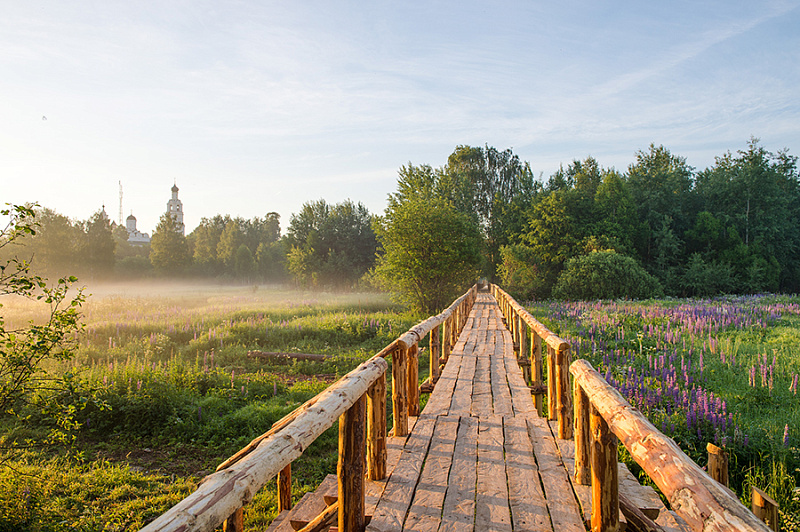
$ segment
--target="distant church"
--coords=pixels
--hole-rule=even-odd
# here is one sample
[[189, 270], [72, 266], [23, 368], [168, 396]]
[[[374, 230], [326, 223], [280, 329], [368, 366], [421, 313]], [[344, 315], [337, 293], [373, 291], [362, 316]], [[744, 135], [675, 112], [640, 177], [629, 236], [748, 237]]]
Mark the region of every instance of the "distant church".
[[[183, 213], [183, 206], [181, 200], [177, 198], [179, 189], [175, 183], [171, 189], [172, 197], [167, 203], [167, 212], [176, 222], [182, 234], [185, 234], [185, 229]], [[146, 233], [138, 231], [136, 225], [137, 221], [134, 215], [132, 214], [126, 218], [126, 228], [128, 232], [128, 242], [137, 245], [149, 244], [152, 238]]]
[[178, 198], [178, 188], [175, 183], [171, 189], [172, 195], [171, 199], [167, 202], [167, 213], [173, 218], [180, 229], [182, 235], [185, 235], [185, 228], [183, 218], [183, 208], [182, 203]]

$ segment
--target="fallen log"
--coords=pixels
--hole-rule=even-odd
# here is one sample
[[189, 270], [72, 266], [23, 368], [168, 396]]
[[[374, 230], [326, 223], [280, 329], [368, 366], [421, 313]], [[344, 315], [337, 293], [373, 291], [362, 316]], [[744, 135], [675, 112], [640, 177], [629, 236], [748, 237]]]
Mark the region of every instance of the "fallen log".
[[284, 360], [319, 361], [324, 361], [333, 358], [333, 355], [300, 353], [278, 352], [248, 351], [246, 356], [249, 358]]

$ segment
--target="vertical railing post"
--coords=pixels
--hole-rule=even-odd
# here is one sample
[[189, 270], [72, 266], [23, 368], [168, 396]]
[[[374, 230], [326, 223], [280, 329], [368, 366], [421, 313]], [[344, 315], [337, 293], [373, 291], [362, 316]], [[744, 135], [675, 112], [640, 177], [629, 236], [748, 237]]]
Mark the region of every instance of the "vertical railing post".
[[548, 414], [548, 420], [553, 420], [557, 419], [557, 390], [556, 367], [556, 350], [548, 344], [547, 351], [547, 364]]
[[575, 428], [574, 432], [575, 448], [575, 454], [574, 477], [576, 483], [582, 485], [589, 485], [591, 482], [591, 472], [590, 415], [590, 403], [588, 397], [583, 389], [579, 384], [575, 383], [573, 388], [574, 396], [574, 418]]
[[458, 323], [455, 315], [452, 315], [449, 319], [449, 324], [448, 328], [449, 332], [449, 336], [450, 352], [452, 352], [452, 349], [456, 344], [459, 333], [458, 327]]
[[435, 384], [438, 380], [440, 375], [440, 353], [441, 349], [440, 340], [440, 326], [436, 326], [430, 331], [429, 340], [429, 356], [430, 376], [431, 384]]
[[751, 506], [753, 514], [760, 519], [773, 531], [779, 532], [779, 506], [777, 502], [763, 491], [752, 485], [752, 502]]
[[383, 480], [386, 476], [386, 467], [387, 453], [386, 442], [387, 428], [386, 405], [386, 374], [384, 373], [369, 387], [367, 394], [367, 454], [367, 475], [370, 480]]
[[445, 365], [450, 355], [450, 344], [449, 340], [450, 330], [450, 323], [448, 318], [442, 323], [441, 338], [442, 357]]
[[707, 467], [709, 476], [726, 487], [729, 485], [728, 470], [728, 455], [725, 450], [711, 443], [707, 443], [708, 461], [708, 467]]
[[243, 508], [239, 508], [229, 517], [225, 521], [223, 524], [223, 532], [244, 532], [243, 515]]
[[[531, 351], [530, 355], [532, 375], [532, 384], [535, 386], [541, 386], [543, 382], [542, 345], [541, 338], [534, 330], [531, 330]], [[543, 400], [541, 394], [534, 394], [534, 404], [539, 415], [542, 416], [543, 412]]]
[[339, 423], [339, 452], [337, 469], [338, 487], [338, 531], [343, 532], [362, 532], [365, 528], [365, 502], [364, 497], [365, 479], [365, 444], [366, 394], [363, 394], [345, 413], [340, 416]]
[[411, 345], [407, 352], [407, 380], [408, 416], [418, 416], [420, 409], [419, 384], [419, 367], [418, 344]]
[[619, 528], [619, 511], [617, 449], [616, 437], [611, 432], [606, 422], [597, 410], [592, 406], [590, 417], [590, 427], [592, 439], [591, 468], [592, 513], [591, 522], [593, 532], [617, 532]]
[[572, 417], [573, 413], [572, 402], [572, 395], [570, 385], [570, 377], [569, 366], [571, 361], [569, 346], [562, 346], [557, 352], [556, 369], [559, 437], [561, 439], [572, 439], [573, 431], [573, 424]]
[[278, 500], [278, 511], [279, 513], [285, 510], [290, 510], [292, 507], [292, 497], [291, 474], [291, 462], [278, 474], [277, 488]]
[[408, 433], [407, 362], [406, 349], [401, 347], [393, 351], [392, 356], [392, 382], [393, 416], [394, 422], [393, 435], [399, 437], [405, 437]]
[[520, 315], [519, 319], [520, 323], [519, 347], [518, 360], [523, 363], [523, 377], [527, 385], [531, 380], [531, 368], [530, 359], [526, 357], [527, 349], [527, 344], [529, 329], [527, 324]]

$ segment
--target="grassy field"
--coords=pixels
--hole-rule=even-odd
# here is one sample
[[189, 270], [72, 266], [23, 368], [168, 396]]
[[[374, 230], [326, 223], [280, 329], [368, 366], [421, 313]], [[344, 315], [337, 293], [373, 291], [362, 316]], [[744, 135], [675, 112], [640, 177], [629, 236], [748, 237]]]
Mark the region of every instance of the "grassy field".
[[[31, 447], [4, 456], [0, 472], [0, 530], [136, 530], [192, 491], [202, 477], [284, 415], [393, 340], [421, 318], [404, 312], [379, 294], [315, 294], [256, 287], [165, 285], [96, 287], [83, 309], [86, 327], [75, 359], [47, 370], [68, 377], [68, 388], [42, 392], [18, 421], [4, 420], [0, 431], [6, 440]], [[764, 488], [781, 503], [785, 530], [797, 530], [800, 502], [795, 488], [800, 466], [800, 400], [797, 395], [800, 353], [800, 299], [774, 296], [644, 302], [546, 302], [528, 305], [534, 315], [574, 345], [575, 356], [587, 358], [633, 403], [701, 465], [705, 464], [705, 444], [712, 441], [730, 450], [732, 487], [749, 505], [749, 485]], [[296, 500], [335, 470], [337, 426], [328, 431], [293, 466], [293, 486]], [[276, 486], [270, 482], [246, 509], [247, 530], [263, 530], [276, 513]], [[324, 353], [333, 356], [324, 362], [265, 363], [245, 357], [248, 350]], [[20, 326], [40, 316], [43, 309], [25, 300], [3, 301], [6, 326]], [[75, 425], [67, 427], [76, 440], [38, 447], [54, 430], [52, 411], [73, 408]]]
[[[68, 388], [57, 392], [43, 391], [19, 422], [6, 421], [2, 429], [6, 440], [19, 443], [44, 441], [53, 427], [49, 411], [73, 408], [75, 412], [74, 442], [41, 449], [35, 446], [6, 456], [0, 471], [0, 530], [136, 530], [195, 489], [198, 481], [220, 463], [293, 409], [383, 347], [416, 322], [417, 317], [405, 313], [378, 294], [315, 294], [257, 287], [215, 287], [165, 284], [90, 287], [93, 294], [83, 308], [86, 328], [76, 357], [69, 363], [47, 368], [51, 373], [70, 376]], [[325, 433], [293, 467], [294, 492], [297, 499], [336, 469], [336, 426]], [[275, 483], [270, 483], [247, 508], [247, 529], [262, 530], [276, 514]], [[248, 350], [331, 354], [325, 362], [266, 363], [245, 357]], [[44, 309], [30, 301], [4, 301], [5, 325], [14, 327], [39, 318]]]

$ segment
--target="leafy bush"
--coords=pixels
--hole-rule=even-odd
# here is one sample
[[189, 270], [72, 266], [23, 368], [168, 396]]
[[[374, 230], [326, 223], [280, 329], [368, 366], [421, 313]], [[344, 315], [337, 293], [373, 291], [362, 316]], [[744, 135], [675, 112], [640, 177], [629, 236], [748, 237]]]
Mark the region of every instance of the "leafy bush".
[[565, 269], [558, 278], [553, 294], [557, 298], [574, 300], [615, 299], [623, 298], [632, 299], [644, 299], [661, 295], [663, 290], [658, 280], [646, 272], [633, 258], [609, 250], [607, 251], [594, 251], [587, 255], [573, 258], [567, 261]]
[[524, 245], [511, 245], [502, 247], [500, 251], [501, 259], [497, 272], [500, 278], [500, 282], [507, 292], [517, 299], [528, 300], [543, 296], [546, 292], [546, 282], [538, 266], [538, 260], [533, 249]]

